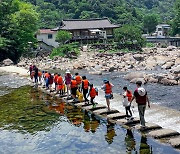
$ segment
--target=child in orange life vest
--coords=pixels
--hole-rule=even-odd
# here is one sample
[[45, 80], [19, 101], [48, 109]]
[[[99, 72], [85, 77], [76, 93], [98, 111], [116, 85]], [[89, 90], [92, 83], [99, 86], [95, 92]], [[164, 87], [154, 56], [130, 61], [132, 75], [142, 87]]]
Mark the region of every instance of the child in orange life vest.
[[98, 94], [96, 90], [93, 86], [93, 84], [90, 84], [90, 89], [88, 95], [89, 96], [90, 94], [90, 101], [93, 105], [94, 108], [95, 106], [94, 99]]
[[56, 91], [57, 89], [57, 84], [58, 74], [56, 73], [55, 72], [54, 77], [55, 89]]
[[107, 102], [108, 111], [110, 111], [110, 100], [112, 97], [112, 87], [115, 86], [106, 79], [103, 80], [104, 84], [102, 87], [102, 88], [105, 92], [106, 104]]
[[75, 73], [75, 78], [77, 83], [78, 89], [80, 92], [80, 88], [82, 81], [82, 77], [78, 74], [80, 73]]
[[82, 80], [83, 78], [82, 83], [82, 89], [85, 102], [88, 102], [89, 100], [88, 101], [87, 97], [89, 86], [89, 82], [86, 77], [87, 76], [82, 76]]
[[76, 99], [76, 95], [77, 87], [77, 83], [74, 77], [73, 77], [71, 81], [71, 94], [73, 98], [73, 101], [77, 100]]
[[38, 80], [40, 85], [42, 82], [42, 72], [40, 71], [38, 73], [38, 77], [39, 79]]
[[62, 74], [58, 74], [56, 81], [57, 83], [57, 93], [60, 93], [60, 95], [63, 95], [63, 90], [64, 86], [63, 79], [61, 75]]
[[[132, 92], [131, 91], [126, 88], [128, 87], [123, 87], [124, 92], [123, 95], [123, 101], [122, 102], [124, 107], [125, 107], [127, 119], [130, 120], [132, 120], [133, 119], [132, 114], [130, 107], [130, 102], [132, 98]], [[128, 113], [129, 111], [129, 115]]]

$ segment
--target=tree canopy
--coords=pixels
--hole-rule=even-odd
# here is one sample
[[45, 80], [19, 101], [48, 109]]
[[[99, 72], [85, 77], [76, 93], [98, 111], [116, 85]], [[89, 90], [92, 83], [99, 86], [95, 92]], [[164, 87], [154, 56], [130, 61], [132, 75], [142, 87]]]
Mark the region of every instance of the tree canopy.
[[34, 46], [36, 42], [35, 34], [37, 30], [38, 15], [33, 6], [29, 3], [22, 2], [19, 0], [2, 0], [4, 1], [0, 3], [0, 28], [1, 26], [0, 33], [0, 53], [2, 56], [0, 57], [0, 61], [6, 58], [10, 58], [15, 62], [17, 62], [18, 58], [19, 57], [25, 52], [29, 49], [29, 41], [33, 47]]
[[173, 21], [172, 27], [173, 29], [173, 33], [174, 35], [179, 34], [180, 36], [180, 0], [176, 0], [175, 7], [175, 11], [176, 9], [175, 13], [175, 17]]

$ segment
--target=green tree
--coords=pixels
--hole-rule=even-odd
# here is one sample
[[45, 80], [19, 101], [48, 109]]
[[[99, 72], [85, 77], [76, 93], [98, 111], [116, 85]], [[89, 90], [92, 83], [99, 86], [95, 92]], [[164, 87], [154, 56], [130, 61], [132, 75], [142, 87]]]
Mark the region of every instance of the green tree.
[[71, 39], [72, 36], [70, 32], [62, 30], [58, 31], [56, 38], [56, 41], [60, 43], [61, 44], [63, 44], [70, 39]]
[[180, 0], [176, 0], [175, 6], [176, 14], [175, 18], [174, 18], [172, 26], [173, 34], [174, 35], [179, 34], [180, 36]]
[[0, 46], [0, 53], [1, 55], [0, 60], [2, 60], [6, 58], [10, 58], [11, 59], [15, 62], [17, 62], [19, 57], [25, 52], [28, 51], [29, 41], [34, 46], [36, 43], [35, 34], [37, 30], [37, 27], [38, 15], [32, 5], [28, 3], [22, 2], [19, 0], [2, 0], [4, 1], [0, 3], [0, 28], [1, 26], [0, 33], [1, 37], [1, 42], [3, 42], [3, 46]]
[[142, 37], [142, 31], [138, 28], [136, 26], [128, 25], [123, 25], [123, 26], [115, 30], [115, 41], [116, 41], [121, 44], [137, 44], [142, 47], [144, 43], [144, 39]]
[[144, 30], [145, 32], [150, 33], [154, 32], [158, 23], [158, 16], [154, 14], [148, 14], [150, 15], [145, 15], [143, 20], [143, 24]]

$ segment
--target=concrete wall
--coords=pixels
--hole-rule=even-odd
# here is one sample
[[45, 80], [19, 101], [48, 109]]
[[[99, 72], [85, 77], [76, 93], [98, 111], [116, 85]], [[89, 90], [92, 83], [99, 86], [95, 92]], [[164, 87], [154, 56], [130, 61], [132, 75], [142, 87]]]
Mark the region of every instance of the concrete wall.
[[56, 33], [57, 35], [56, 31], [55, 33], [50, 33], [52, 34], [52, 38], [48, 38], [48, 34], [37, 34], [37, 37], [38, 41], [41, 41], [47, 44], [48, 45], [55, 47], [58, 47], [59, 43], [58, 45], [58, 42], [55, 41], [56, 37]]

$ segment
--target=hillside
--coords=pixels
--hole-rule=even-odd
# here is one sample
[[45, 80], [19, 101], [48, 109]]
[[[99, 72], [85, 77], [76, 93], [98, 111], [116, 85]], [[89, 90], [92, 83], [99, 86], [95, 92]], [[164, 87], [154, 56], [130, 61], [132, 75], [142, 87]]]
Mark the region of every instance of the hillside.
[[174, 4], [175, 0], [24, 0], [36, 5], [38, 13], [40, 14], [40, 18], [39, 27], [42, 28], [52, 28], [58, 25], [59, 22], [63, 19], [72, 18], [76, 19], [79, 18], [83, 19], [84, 18], [90, 18], [107, 17], [113, 22], [120, 24], [134, 24], [138, 25], [142, 27], [143, 16], [147, 14], [157, 14], [159, 18], [159, 22], [169, 22], [174, 16]]

